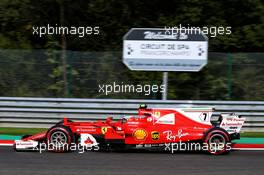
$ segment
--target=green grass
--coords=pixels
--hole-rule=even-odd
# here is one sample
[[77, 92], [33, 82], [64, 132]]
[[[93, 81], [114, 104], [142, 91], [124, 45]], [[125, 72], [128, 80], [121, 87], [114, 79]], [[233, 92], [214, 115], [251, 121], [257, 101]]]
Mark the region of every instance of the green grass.
[[[29, 134], [31, 135], [39, 133], [47, 130], [47, 128], [14, 128], [4, 127], [0, 127], [0, 134], [11, 135], [25, 135]], [[243, 132], [245, 133], [241, 133], [241, 137], [245, 137], [258, 138], [264, 138], [264, 132]]]
[[264, 138], [264, 132], [244, 132], [246, 133], [241, 133], [241, 137], [245, 137], [256, 138]]
[[0, 134], [7, 135], [33, 135], [47, 130], [47, 128], [14, 128], [4, 127], [0, 127]]

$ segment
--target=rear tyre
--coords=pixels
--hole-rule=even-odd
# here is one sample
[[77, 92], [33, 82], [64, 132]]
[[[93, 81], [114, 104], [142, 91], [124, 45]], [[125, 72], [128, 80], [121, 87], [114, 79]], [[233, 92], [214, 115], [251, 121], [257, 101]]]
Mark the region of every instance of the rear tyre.
[[48, 150], [54, 152], [66, 152], [70, 151], [71, 142], [72, 143], [74, 143], [74, 136], [72, 132], [68, 127], [61, 125], [57, 125], [53, 127], [47, 132], [47, 134], [46, 139], [47, 137]]
[[217, 155], [226, 154], [230, 152], [231, 148], [231, 140], [228, 133], [224, 130], [220, 128], [214, 128], [210, 130], [209, 130], [206, 135], [203, 142], [203, 146], [205, 146], [206, 150], [209, 154]]

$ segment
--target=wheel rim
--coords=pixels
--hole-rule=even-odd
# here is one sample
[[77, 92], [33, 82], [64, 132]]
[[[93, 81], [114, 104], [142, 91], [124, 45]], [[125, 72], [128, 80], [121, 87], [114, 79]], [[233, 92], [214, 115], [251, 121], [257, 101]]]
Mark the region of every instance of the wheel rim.
[[209, 149], [212, 151], [216, 152], [223, 151], [225, 148], [226, 140], [224, 136], [220, 134], [213, 134], [215, 135], [211, 136], [211, 139], [210, 137], [208, 144], [209, 142]]
[[57, 146], [55, 147], [61, 147], [65, 146], [65, 143], [66, 145], [68, 140], [66, 134], [64, 132], [60, 131], [57, 131], [53, 133], [52, 134], [50, 138], [50, 143], [54, 144], [55, 145]]

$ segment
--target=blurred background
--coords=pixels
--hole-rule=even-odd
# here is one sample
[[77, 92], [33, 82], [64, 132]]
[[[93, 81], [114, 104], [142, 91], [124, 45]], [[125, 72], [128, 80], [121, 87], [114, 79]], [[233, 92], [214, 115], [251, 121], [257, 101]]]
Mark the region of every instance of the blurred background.
[[[230, 0], [214, 2], [210, 0], [160, 0], [145, 1], [135, 0], [131, 1], [123, 0], [48, 0], [44, 1], [24, 0], [0, 0], [0, 96], [39, 97], [71, 97], [82, 98], [161, 99], [161, 93], [152, 93], [148, 96], [138, 93], [113, 93], [106, 96], [99, 92], [99, 84], [110, 84], [114, 82], [128, 84], [158, 84], [162, 84], [162, 72], [130, 71], [122, 62], [122, 38], [129, 29], [135, 27], [159, 27], [185, 25], [198, 27], [209, 26], [231, 26], [232, 35], [218, 35], [214, 37], [209, 37], [209, 54], [207, 66], [198, 73], [170, 72], [168, 84], [168, 99], [175, 100], [264, 100], [264, 55], [263, 51], [264, 45], [264, 2], [260, 0]], [[73, 26], [100, 26], [100, 35], [87, 35], [81, 38], [75, 35], [46, 35], [41, 37], [32, 34], [34, 26], [46, 26], [50, 25]]]

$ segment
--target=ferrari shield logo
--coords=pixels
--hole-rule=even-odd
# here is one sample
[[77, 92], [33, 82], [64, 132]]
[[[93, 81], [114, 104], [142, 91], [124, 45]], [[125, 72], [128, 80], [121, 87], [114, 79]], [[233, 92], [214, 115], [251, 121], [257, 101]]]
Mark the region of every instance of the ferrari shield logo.
[[107, 131], [107, 127], [102, 127], [101, 130], [102, 134], [105, 134]]
[[160, 137], [159, 132], [155, 131], [151, 132], [152, 141], [153, 140], [159, 140]]
[[160, 113], [161, 112], [157, 111], [155, 113], [154, 111], [154, 116], [158, 118], [160, 117]]

